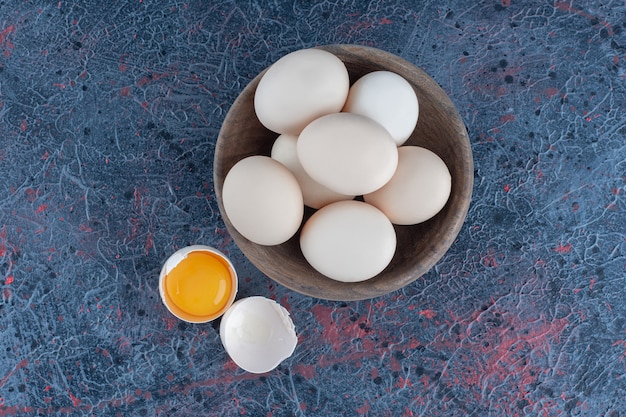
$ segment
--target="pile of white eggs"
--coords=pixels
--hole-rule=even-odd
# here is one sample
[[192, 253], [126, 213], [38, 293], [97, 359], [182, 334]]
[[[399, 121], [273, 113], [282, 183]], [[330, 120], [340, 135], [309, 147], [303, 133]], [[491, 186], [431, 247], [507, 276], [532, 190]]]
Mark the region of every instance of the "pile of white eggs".
[[[277, 245], [289, 240], [300, 230], [299, 241], [303, 255], [313, 268], [329, 278], [345, 282], [359, 282], [373, 277], [384, 270], [393, 258], [397, 243], [394, 225], [418, 224], [434, 216], [445, 206], [451, 192], [451, 177], [448, 168], [438, 155], [422, 147], [403, 145], [413, 132], [418, 121], [419, 105], [414, 89], [402, 76], [388, 71], [375, 71], [360, 77], [351, 87], [346, 66], [335, 54], [319, 49], [302, 49], [286, 55], [273, 64], [260, 79], [254, 98], [254, 108], [259, 121], [277, 135], [270, 155], [254, 155], [240, 160], [229, 170], [224, 181], [222, 197], [225, 212], [233, 226], [242, 236], [259, 245]], [[305, 205], [317, 210], [302, 226]]]

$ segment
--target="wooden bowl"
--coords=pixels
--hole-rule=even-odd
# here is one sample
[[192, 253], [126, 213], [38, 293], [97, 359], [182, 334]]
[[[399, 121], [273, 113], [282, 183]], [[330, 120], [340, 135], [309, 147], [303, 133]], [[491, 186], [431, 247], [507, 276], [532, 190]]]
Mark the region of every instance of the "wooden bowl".
[[[229, 233], [246, 257], [260, 270], [273, 280], [299, 293], [322, 299], [347, 301], [368, 299], [383, 295], [408, 285], [431, 269], [452, 245], [465, 219], [469, 207], [473, 185], [473, 163], [471, 147], [465, 126], [452, 102], [438, 84], [423, 71], [400, 57], [374, 48], [352, 45], [330, 45], [318, 47], [336, 55], [345, 63], [352, 83], [362, 76], [372, 71], [387, 70], [401, 75], [413, 86], [419, 100], [420, 114], [416, 128], [406, 144], [425, 147], [439, 155], [447, 165], [452, 177], [451, 195], [445, 207], [434, 217], [426, 222], [410, 226], [395, 226], [397, 234], [397, 250], [391, 262], [385, 270], [371, 279], [356, 283], [344, 283], [327, 278], [312, 268], [302, 255], [299, 245], [299, 233], [283, 244], [272, 246], [264, 246], [253, 243], [242, 236], [231, 224], [224, 210], [222, 199], [222, 189], [225, 176], [233, 165], [244, 157], [261, 154], [269, 156], [273, 142], [279, 136], [261, 125], [256, 116], [253, 105], [255, 90], [265, 70], [249, 83], [234, 102], [225, 119], [217, 141], [214, 159], [214, 186], [219, 207]], [[312, 215], [313, 209], [305, 210], [305, 219]]]

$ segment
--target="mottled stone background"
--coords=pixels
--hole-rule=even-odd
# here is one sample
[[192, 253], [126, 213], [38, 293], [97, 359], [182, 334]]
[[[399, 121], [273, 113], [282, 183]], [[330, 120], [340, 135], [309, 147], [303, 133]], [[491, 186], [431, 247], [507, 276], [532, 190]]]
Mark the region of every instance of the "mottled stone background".
[[[0, 2], [0, 304], [0, 416], [568, 416], [625, 416], [626, 410], [626, 5], [623, 0], [423, 1], [78, 1], [6, 0]], [[369, 301], [342, 303], [307, 298], [270, 281], [245, 259], [227, 234], [213, 194], [212, 159], [219, 127], [236, 96], [257, 73], [289, 51], [333, 42], [374, 46], [399, 55], [427, 71], [450, 96], [468, 126], [475, 159], [475, 189], [467, 221], [452, 248], [433, 270], [402, 290]], [[262, 295], [276, 299], [291, 311], [300, 339], [294, 356], [266, 375], [251, 375], [237, 368], [222, 349], [216, 325], [188, 325], [173, 318], [160, 303], [156, 284], [162, 262], [176, 249], [194, 243], [213, 245], [229, 254], [242, 277], [239, 296]]]

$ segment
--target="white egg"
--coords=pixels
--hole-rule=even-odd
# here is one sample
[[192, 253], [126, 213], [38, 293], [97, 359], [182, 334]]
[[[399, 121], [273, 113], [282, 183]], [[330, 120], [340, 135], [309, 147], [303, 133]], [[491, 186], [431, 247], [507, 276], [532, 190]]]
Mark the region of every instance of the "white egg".
[[276, 302], [267, 298], [259, 296], [255, 296], [242, 299], [234, 303], [222, 317], [220, 327], [220, 338], [226, 351], [234, 362], [241, 368], [252, 373], [267, 373], [276, 367], [284, 360], [291, 356], [297, 344], [297, 337], [294, 325], [287, 310]]
[[305, 258], [313, 268], [322, 274], [334, 280], [345, 282], [359, 282], [373, 277], [385, 269], [394, 256], [397, 241], [394, 227], [387, 217], [378, 209], [364, 202], [352, 200], [332, 203], [315, 212], [303, 226], [300, 236], [300, 247]]
[[363, 196], [365, 201], [379, 208], [394, 224], [407, 225], [424, 222], [438, 213], [445, 205], [450, 195], [451, 189], [451, 175], [444, 161], [432, 151], [421, 147], [413, 146], [400, 146], [398, 150], [399, 157], [397, 170], [389, 182], [374, 192]]
[[398, 157], [397, 146], [385, 128], [370, 118], [352, 113], [336, 113], [321, 117], [310, 123], [299, 135], [297, 143], [297, 155], [305, 171], [317, 182], [336, 192], [348, 195], [360, 195], [374, 191], [384, 185], [391, 177], [395, 171]]
[[410, 136], [415, 129], [419, 113], [419, 103], [415, 92], [409, 82], [399, 75], [389, 71], [376, 71], [367, 74], [356, 81], [350, 89], [343, 111], [359, 114], [372, 118], [387, 129], [398, 146], [402, 145]]
[[238, 162], [228, 171], [223, 184], [222, 199], [225, 213], [235, 229], [246, 238], [255, 243], [263, 245], [275, 245], [285, 242], [296, 233], [302, 222], [304, 211], [304, 205], [301, 191], [297, 180], [291, 172], [281, 163], [267, 156], [255, 155], [243, 159]]
[[277, 133], [298, 135], [303, 128], [313, 120], [323, 115], [340, 111], [345, 103], [349, 89], [349, 75], [343, 62], [337, 57], [329, 52], [317, 49], [303, 49], [285, 55], [272, 65], [268, 69], [259, 82], [254, 97], [254, 108], [260, 122], [269, 129]]
[[335, 192], [320, 184], [314, 180], [306, 173], [299, 160], [297, 154], [297, 136], [289, 135], [284, 134], [279, 136], [275, 141], [271, 150], [271, 157], [286, 166], [295, 176], [301, 188], [304, 204], [314, 209], [318, 209], [332, 202], [353, 199], [356, 195], [347, 195]]

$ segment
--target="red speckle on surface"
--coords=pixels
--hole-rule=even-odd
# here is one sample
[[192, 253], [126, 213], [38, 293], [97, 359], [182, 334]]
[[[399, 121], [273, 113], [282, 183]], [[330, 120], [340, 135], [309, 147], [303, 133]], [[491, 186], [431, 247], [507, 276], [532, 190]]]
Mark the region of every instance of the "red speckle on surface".
[[368, 402], [364, 402], [366, 403], [361, 407], [355, 410], [358, 415], [368, 415], [371, 409], [371, 407], [369, 403]]
[[120, 90], [120, 95], [126, 97], [130, 95], [130, 87], [128, 86], [124, 87]]
[[0, 232], [0, 257], [4, 256], [8, 251], [9, 249], [7, 245], [7, 238], [6, 225], [3, 225], [2, 229]]
[[612, 344], [612, 347], [621, 346], [623, 347], [624, 351], [620, 358], [620, 362], [623, 361], [624, 358], [626, 358], [626, 341], [624, 340], [618, 340]]
[[36, 209], [36, 213], [39, 214], [43, 212], [47, 209], [47, 204], [43, 204], [41, 205]]
[[67, 392], [71, 399], [74, 406], [74, 407], [78, 407], [81, 403], [81, 400], [76, 397], [68, 390]]
[[177, 325], [177, 319], [173, 316], [171, 314], [167, 314], [165, 315], [164, 315], [163, 319], [166, 325], [166, 329], [169, 331], [175, 329]]
[[326, 342], [330, 344], [334, 351], [338, 352], [343, 349], [345, 343], [353, 338], [360, 337], [364, 332], [359, 327], [359, 321], [350, 321], [346, 309], [338, 314], [342, 314], [335, 319], [332, 317], [333, 309], [322, 305], [315, 305], [312, 309], [314, 315], [323, 328], [321, 336]]
[[552, 250], [556, 251], [555, 252], [563, 254], [568, 253], [570, 253], [572, 250], [572, 245], [570, 244], [562, 245], [564, 244], [560, 244]]
[[316, 366], [314, 365], [309, 365], [301, 364], [302, 363], [294, 365], [293, 369], [294, 373], [295, 373], [307, 379], [311, 379], [315, 376], [316, 372]]
[[549, 98], [552, 98], [558, 94], [559, 90], [555, 87], [551, 87], [544, 90], [545, 95]]
[[387, 18], [381, 18], [379, 22], [379, 24], [392, 24], [393, 22], [393, 21]]
[[9, 285], [13, 283], [14, 281], [14, 277], [13, 275], [9, 275], [6, 279], [5, 281], [5, 285]]
[[11, 370], [1, 379], [0, 380], [0, 387], [3, 387], [9, 379], [10, 379], [14, 372], [27, 366], [29, 362], [28, 361], [27, 359], [23, 359]]
[[405, 378], [401, 376], [398, 379], [398, 380], [395, 385], [395, 387], [401, 389], [406, 388], [410, 388], [413, 386], [409, 378]]
[[425, 309], [418, 312], [418, 314], [427, 318], [428, 319], [432, 319], [437, 316], [437, 313], [433, 310], [429, 309]]
[[360, 21], [354, 24], [350, 27], [351, 31], [356, 31], [373, 27], [373, 26], [372, 22], [366, 21]]
[[[312, 308], [313, 314], [322, 328], [319, 338], [331, 348], [332, 352], [320, 355], [317, 364], [322, 368], [336, 364], [346, 362], [355, 363], [358, 367], [361, 359], [372, 357], [377, 354], [377, 342], [368, 336], [367, 325], [365, 320], [352, 317], [350, 308], [343, 308], [335, 311], [332, 307], [317, 305]], [[346, 347], [355, 339], [359, 339], [362, 350], [353, 351], [346, 354]], [[337, 356], [336, 352], [341, 352], [341, 355]]]
[[506, 193], [510, 192], [511, 188], [509, 184], [505, 184], [503, 188]]
[[146, 255], [153, 247], [154, 245], [153, 239], [153, 235], [152, 233], [148, 233], [146, 240], [145, 247], [145, 251]]
[[593, 21], [596, 20], [600, 24], [608, 29], [608, 34], [609, 36], [613, 35], [613, 30], [611, 26], [608, 22], [601, 20], [594, 16], [584, 11], [574, 7], [571, 2], [561, 1], [557, 1], [554, 6], [557, 9], [569, 13], [574, 13]]
[[146, 85], [154, 81], [156, 81], [168, 75], [166, 74], [152, 73], [150, 75], [142, 77], [137, 83], [137, 86], [141, 87]]
[[28, 188], [25, 190], [26, 194], [26, 199], [31, 203], [35, 201], [35, 200], [39, 195], [39, 191], [32, 188]]
[[515, 121], [515, 115], [513, 114], [508, 114], [501, 116], [500, 121], [500, 122], [504, 124], [505, 123]]
[[495, 256], [492, 254], [487, 254], [489, 255], [485, 255], [482, 259], [482, 262], [484, 266], [493, 268], [498, 267], [498, 263]]
[[11, 25], [7, 27], [1, 32], [0, 33], [0, 47], [5, 48], [4, 53], [5, 57], [9, 57], [11, 54], [10, 50], [14, 48], [14, 45], [12, 44], [8, 38], [8, 36], [14, 32], [15, 32], [15, 25]]
[[283, 307], [288, 311], [291, 311], [291, 306], [289, 302], [289, 296], [286, 295], [281, 299], [279, 304]]

